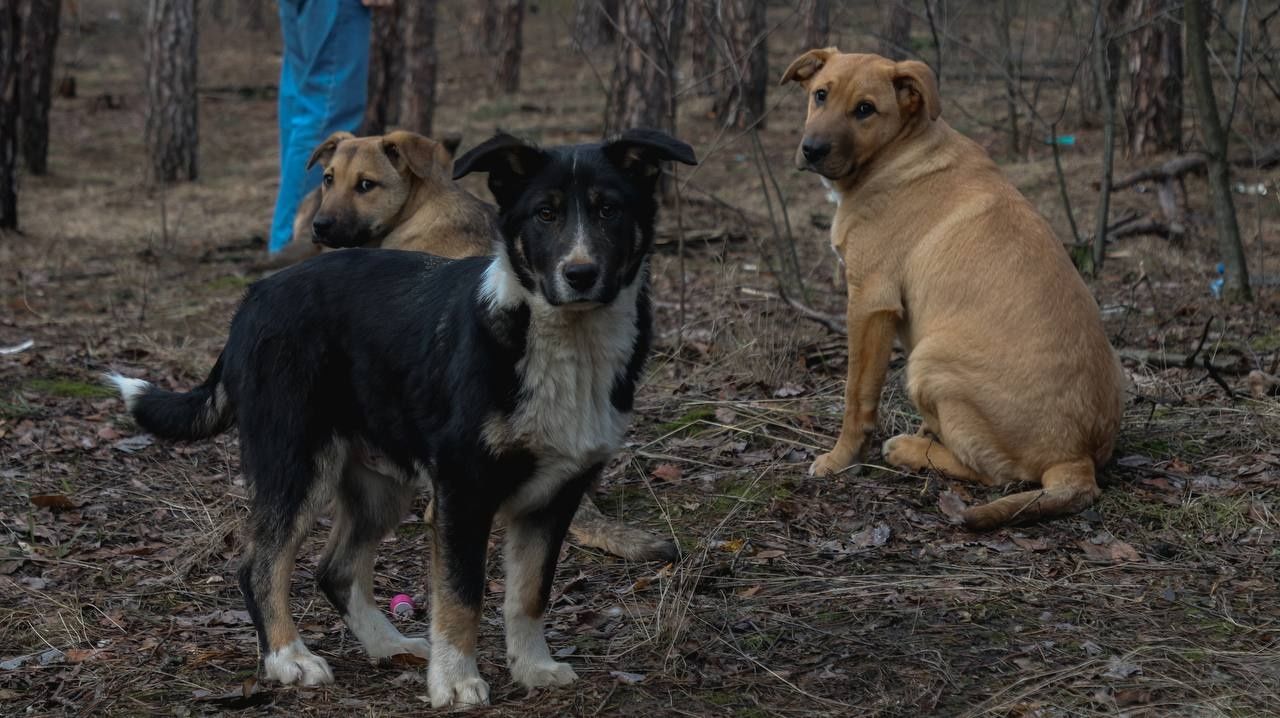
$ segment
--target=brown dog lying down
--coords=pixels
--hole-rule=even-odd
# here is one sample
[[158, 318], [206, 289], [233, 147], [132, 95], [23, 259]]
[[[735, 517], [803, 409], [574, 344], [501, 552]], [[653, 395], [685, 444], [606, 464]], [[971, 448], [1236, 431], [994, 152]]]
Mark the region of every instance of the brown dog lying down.
[[977, 530], [1080, 511], [1099, 495], [1094, 471], [1109, 459], [1121, 420], [1125, 377], [1104, 332], [1098, 307], [1050, 227], [979, 146], [939, 119], [941, 104], [933, 71], [918, 61], [895, 62], [872, 54], [843, 54], [829, 48], [811, 50], [792, 62], [781, 82], [800, 82], [810, 97], [804, 135], [796, 157], [797, 165], [831, 180], [840, 198], [832, 229], [832, 245], [844, 262], [848, 288], [848, 379], [842, 428], [835, 448], [814, 461], [810, 474], [828, 476], [858, 463], [877, 421], [877, 407], [895, 335], [907, 352], [906, 390], [924, 420], [917, 434], [891, 437], [882, 447], [886, 462], [917, 472], [932, 468], [953, 477], [992, 486], [1018, 481], [1040, 483], [1043, 489], [1018, 493], [964, 511], [964, 525]]
[[[334, 133], [314, 150], [307, 167], [320, 163], [324, 170], [323, 184], [303, 201], [294, 224], [294, 238], [280, 254], [281, 267], [319, 254], [321, 247], [378, 247], [424, 252], [453, 259], [490, 254], [497, 233], [495, 209], [452, 181], [453, 152], [458, 142], [441, 143], [414, 133], [399, 131], [380, 136], [358, 138], [347, 132]], [[679, 557], [675, 543], [637, 528], [605, 518], [588, 495], [584, 499], [569, 531], [579, 544], [635, 561], [672, 561]]]

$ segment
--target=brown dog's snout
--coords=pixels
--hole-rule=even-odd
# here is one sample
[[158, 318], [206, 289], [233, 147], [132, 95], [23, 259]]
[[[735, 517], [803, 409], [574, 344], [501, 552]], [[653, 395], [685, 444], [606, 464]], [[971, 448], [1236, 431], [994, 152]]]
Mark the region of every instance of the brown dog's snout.
[[806, 161], [812, 164], [816, 164], [824, 159], [831, 153], [832, 145], [830, 141], [806, 136], [802, 141], [801, 146], [801, 152]]
[[335, 225], [335, 220], [332, 216], [322, 215], [316, 215], [313, 220], [312, 225], [313, 235], [316, 240], [320, 240], [326, 237]]

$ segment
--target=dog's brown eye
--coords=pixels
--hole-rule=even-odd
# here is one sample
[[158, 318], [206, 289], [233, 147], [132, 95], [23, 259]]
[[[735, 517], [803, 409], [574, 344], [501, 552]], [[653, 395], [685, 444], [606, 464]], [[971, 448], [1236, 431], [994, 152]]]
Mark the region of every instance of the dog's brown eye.
[[617, 215], [617, 211], [615, 206], [609, 204], [605, 204], [600, 206], [598, 211], [601, 218], [606, 219], [610, 219]]
[[820, 105], [824, 104], [827, 97], [827, 90], [823, 89], [819, 89], [813, 94], [814, 100], [816, 105]]
[[876, 113], [876, 109], [875, 106], [867, 102], [862, 102], [855, 107], [854, 114], [857, 119], [864, 119]]
[[325, 174], [323, 177], [323, 182], [326, 187], [331, 186], [333, 183], [334, 178], [332, 174]]
[[362, 193], [367, 193], [377, 186], [376, 182], [366, 179], [362, 179], [357, 183], [356, 188], [357, 192]]
[[556, 217], [556, 211], [549, 207], [543, 207], [537, 210], [537, 218], [543, 222], [550, 223], [555, 221]]

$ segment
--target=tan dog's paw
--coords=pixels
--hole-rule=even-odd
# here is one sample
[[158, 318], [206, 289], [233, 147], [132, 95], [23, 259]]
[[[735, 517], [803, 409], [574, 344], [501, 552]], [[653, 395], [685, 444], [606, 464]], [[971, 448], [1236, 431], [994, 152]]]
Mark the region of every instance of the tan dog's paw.
[[818, 477], [830, 477], [842, 472], [851, 467], [856, 466], [856, 462], [851, 454], [837, 449], [818, 456], [809, 468], [808, 475]]
[[892, 437], [885, 441], [882, 447], [883, 458], [886, 464], [914, 472], [921, 472], [929, 467], [921, 462], [921, 453], [917, 443], [922, 438], [914, 435], [901, 434]]

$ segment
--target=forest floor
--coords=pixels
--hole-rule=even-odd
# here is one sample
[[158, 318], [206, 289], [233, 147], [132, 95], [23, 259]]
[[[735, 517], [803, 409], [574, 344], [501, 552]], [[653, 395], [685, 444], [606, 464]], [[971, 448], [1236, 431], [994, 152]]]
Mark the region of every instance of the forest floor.
[[[776, 290], [758, 249], [772, 232], [749, 136], [719, 130], [707, 115], [708, 99], [690, 94], [678, 122], [703, 164], [680, 173], [682, 204], [665, 210], [654, 273], [659, 337], [628, 440], [598, 492], [603, 510], [678, 539], [685, 558], [672, 566], [631, 564], [570, 544], [564, 552], [548, 617], [549, 643], [582, 677], [571, 687], [528, 694], [510, 683], [501, 651], [500, 562], [493, 562], [479, 655], [495, 704], [481, 715], [1274, 716], [1280, 695], [1280, 403], [1249, 398], [1243, 374], [1280, 361], [1280, 210], [1273, 173], [1244, 174], [1243, 181], [1271, 182], [1271, 195], [1236, 197], [1260, 296], [1252, 306], [1226, 306], [1210, 297], [1214, 258], [1203, 180], [1188, 180], [1194, 232], [1180, 247], [1157, 239], [1116, 242], [1101, 277], [1091, 283], [1113, 341], [1120, 349], [1186, 354], [1197, 348], [1218, 370], [1126, 364], [1136, 388], [1099, 503], [1076, 517], [982, 534], [966, 532], [947, 517], [955, 502], [987, 501], [1000, 493], [882, 467], [877, 441], [862, 472], [817, 481], [804, 471], [839, 431], [845, 342], [769, 296]], [[33, 349], [0, 357], [0, 708], [5, 715], [203, 715], [229, 711], [291, 715], [400, 715], [426, 707], [422, 668], [371, 666], [313, 583], [317, 538], [305, 548], [294, 583], [294, 610], [308, 644], [334, 666], [336, 685], [301, 689], [255, 684], [256, 642], [234, 579], [246, 506], [235, 432], [207, 442], [173, 445], [141, 435], [97, 375], [114, 369], [180, 389], [204, 379], [262, 248], [278, 174], [273, 94], [278, 58], [272, 37], [203, 35], [200, 181], [159, 190], [142, 184], [141, 45], [128, 12], [115, 18], [100, 8], [63, 41], [61, 67], [77, 76], [79, 97], [54, 101], [50, 176], [22, 178], [21, 233], [0, 236], [0, 347], [33, 339]], [[575, 55], [553, 4], [529, 19], [523, 92], [505, 99], [488, 95], [482, 58], [461, 58], [455, 33], [445, 32], [438, 129], [464, 132], [469, 147], [497, 126], [550, 144], [596, 138], [609, 57]], [[842, 301], [822, 223], [831, 211], [814, 177], [790, 168], [804, 109], [798, 90], [780, 88], [760, 144], [787, 204], [812, 305], [837, 313]], [[380, 550], [376, 596], [425, 593], [428, 555], [421, 504]], [[999, 154], [1003, 136], [967, 117], [1002, 106], [998, 84], [944, 84], [945, 117]], [[1004, 167], [1064, 238], [1070, 234], [1047, 152], [1038, 148]], [[1064, 165], [1081, 225], [1092, 224], [1097, 132], [1081, 129]], [[918, 417], [903, 395], [898, 355], [883, 398], [880, 439], [913, 428]], [[770, 68], [783, 68], [798, 48], [788, 24], [771, 45]], [[1119, 193], [1113, 212], [1155, 209], [1153, 194]], [[406, 633], [426, 633], [426, 600], [421, 598]], [[676, 253], [676, 213], [685, 232], [704, 237]], [[1150, 162], [1120, 159], [1121, 174]]]

